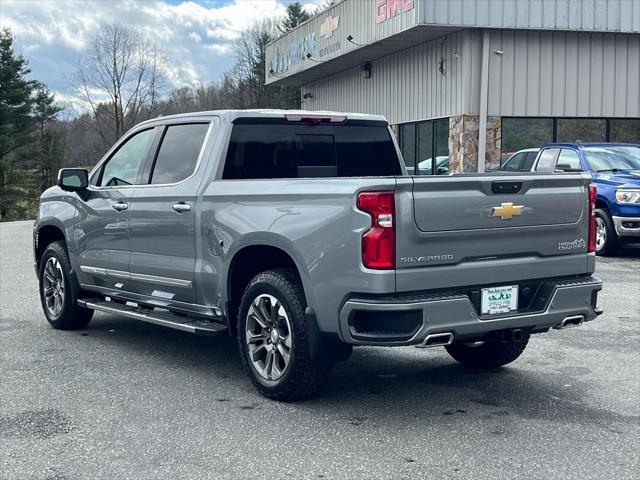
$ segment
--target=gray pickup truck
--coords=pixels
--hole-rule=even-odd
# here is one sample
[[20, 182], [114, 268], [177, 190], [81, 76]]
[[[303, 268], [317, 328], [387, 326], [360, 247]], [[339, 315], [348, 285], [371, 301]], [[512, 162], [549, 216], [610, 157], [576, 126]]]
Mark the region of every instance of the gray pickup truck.
[[507, 173], [409, 177], [387, 121], [382, 116], [297, 111], [215, 111], [163, 117], [141, 123], [121, 138], [93, 170], [62, 169], [56, 185], [43, 194], [34, 231], [35, 262], [44, 314], [54, 329], [85, 328], [96, 310], [202, 335], [228, 334], [237, 338], [241, 357], [257, 390], [273, 399], [292, 400], [310, 396], [322, 385], [334, 363], [348, 358], [354, 346], [443, 346], [455, 360], [473, 368], [495, 368], [517, 359], [533, 334], [580, 324], [601, 314], [596, 298], [602, 282], [592, 275], [595, 268], [594, 190], [586, 173]]

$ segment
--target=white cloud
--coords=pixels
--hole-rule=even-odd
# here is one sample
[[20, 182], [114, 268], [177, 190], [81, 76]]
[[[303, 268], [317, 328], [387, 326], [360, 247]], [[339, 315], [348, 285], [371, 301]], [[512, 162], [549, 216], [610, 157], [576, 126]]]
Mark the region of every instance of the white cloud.
[[199, 34], [195, 32], [191, 32], [189, 35], [189, 39], [190, 38], [195, 42], [197, 43], [201, 43], [202, 42], [202, 38]]
[[[34, 78], [44, 81], [67, 104], [78, 106], [72, 99], [74, 93], [65, 80], [74, 69], [74, 65], [86, 50], [92, 37], [103, 23], [117, 23], [138, 31], [157, 44], [166, 59], [163, 70], [170, 88], [215, 80], [232, 65], [233, 41], [239, 38], [245, 29], [266, 18], [285, 15], [284, 0], [226, 0], [222, 2], [199, 4], [193, 1], [170, 4], [160, 0], [135, 1], [80, 1], [68, 0], [46, 1], [22, 0], [1, 0], [2, 4], [1, 25], [9, 28], [16, 37], [16, 49], [29, 58]], [[304, 3], [307, 7], [323, 0], [311, 0]]]
[[233, 44], [231, 43], [217, 43], [213, 44], [210, 44], [204, 45], [204, 49], [205, 48], [214, 52], [218, 54], [224, 55], [229, 54], [233, 51]]

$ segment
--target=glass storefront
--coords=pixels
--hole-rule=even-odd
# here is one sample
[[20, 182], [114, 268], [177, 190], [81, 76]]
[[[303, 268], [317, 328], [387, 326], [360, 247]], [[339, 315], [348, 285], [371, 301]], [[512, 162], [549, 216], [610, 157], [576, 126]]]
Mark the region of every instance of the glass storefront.
[[556, 120], [556, 142], [580, 143], [587, 142], [606, 142], [606, 119], [574, 119], [560, 118]]
[[449, 135], [449, 118], [440, 119], [399, 125], [399, 143], [409, 175], [439, 175], [448, 174], [449, 166], [449, 149], [448, 145]]
[[549, 118], [516, 118], [502, 117], [502, 151], [503, 155], [512, 154], [523, 149], [537, 147], [553, 141], [553, 119]]
[[640, 119], [572, 118], [506, 117], [502, 117], [502, 163], [516, 151], [529, 148], [538, 148], [546, 143], [559, 142], [607, 142], [640, 143]]
[[611, 142], [630, 143], [640, 143], [640, 118], [638, 119], [611, 119], [609, 122], [609, 133]]
[[[502, 117], [501, 126], [502, 163], [517, 151], [530, 148], [538, 148], [547, 143], [558, 142], [603, 142], [640, 143], [640, 119], [520, 117]], [[449, 162], [448, 140], [449, 134], [449, 118], [433, 120], [398, 125], [399, 143], [407, 168], [409, 175], [429, 175], [448, 174]]]

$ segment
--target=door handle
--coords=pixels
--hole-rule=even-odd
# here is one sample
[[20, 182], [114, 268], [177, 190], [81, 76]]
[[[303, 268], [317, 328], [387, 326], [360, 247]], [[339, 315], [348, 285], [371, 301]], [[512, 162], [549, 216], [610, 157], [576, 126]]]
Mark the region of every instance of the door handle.
[[182, 213], [189, 212], [191, 209], [191, 205], [186, 203], [181, 202], [173, 205], [172, 208], [176, 213]]
[[113, 209], [119, 212], [120, 212], [124, 211], [128, 209], [128, 204], [120, 201], [115, 203], [112, 206]]

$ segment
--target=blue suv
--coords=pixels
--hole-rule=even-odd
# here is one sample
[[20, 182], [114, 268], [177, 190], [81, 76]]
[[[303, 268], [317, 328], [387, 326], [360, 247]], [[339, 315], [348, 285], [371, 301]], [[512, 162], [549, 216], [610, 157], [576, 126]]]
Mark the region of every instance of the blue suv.
[[533, 171], [584, 171], [589, 172], [597, 189], [596, 220], [597, 228], [596, 253], [600, 255], [613, 254], [623, 242], [640, 241], [640, 145], [632, 144], [602, 143], [556, 143], [544, 145], [538, 154]]

